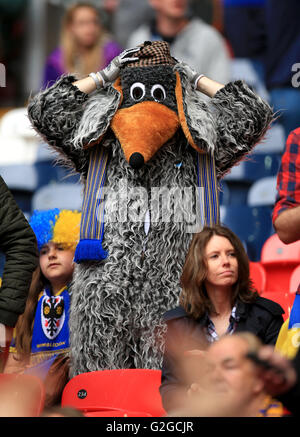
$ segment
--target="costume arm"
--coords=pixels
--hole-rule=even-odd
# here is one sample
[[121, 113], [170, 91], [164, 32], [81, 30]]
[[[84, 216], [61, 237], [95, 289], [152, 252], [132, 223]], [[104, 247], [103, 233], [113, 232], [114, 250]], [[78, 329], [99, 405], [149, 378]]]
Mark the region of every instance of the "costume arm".
[[225, 174], [246, 155], [250, 152], [253, 148], [262, 138], [266, 132], [272, 120], [272, 111], [269, 105], [249, 88], [244, 81], [235, 81], [227, 84], [222, 88], [218, 90], [208, 104], [209, 108], [214, 119], [217, 133], [217, 140], [214, 153], [218, 177], [222, 177]]
[[82, 116], [85, 103], [89, 96], [72, 84], [76, 79], [73, 75], [68, 75], [61, 78], [52, 86], [36, 95], [30, 102], [28, 108], [28, 112], [31, 123], [36, 130], [49, 145], [59, 152], [65, 163], [70, 165], [80, 172], [84, 161], [83, 149], [76, 149], [73, 144], [72, 140]]

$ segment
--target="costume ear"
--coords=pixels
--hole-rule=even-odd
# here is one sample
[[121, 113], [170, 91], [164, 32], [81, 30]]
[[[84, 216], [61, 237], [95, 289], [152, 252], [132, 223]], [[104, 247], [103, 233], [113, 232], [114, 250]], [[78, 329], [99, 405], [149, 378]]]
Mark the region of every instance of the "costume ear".
[[201, 153], [209, 152], [213, 152], [215, 147], [217, 136], [216, 127], [214, 119], [208, 104], [203, 100], [201, 100], [201, 94], [199, 91], [193, 90], [187, 76], [184, 65], [180, 63], [177, 63], [174, 68], [177, 79], [176, 80], [176, 91], [175, 89], [177, 104], [178, 114], [182, 130], [188, 141], [191, 146]]
[[112, 119], [121, 104], [123, 97], [120, 78], [119, 77], [112, 86], [98, 90], [91, 94], [85, 105], [84, 111], [74, 139], [73, 140], [74, 147], [78, 149], [87, 148], [91, 147], [101, 141], [101, 139], [109, 127]]

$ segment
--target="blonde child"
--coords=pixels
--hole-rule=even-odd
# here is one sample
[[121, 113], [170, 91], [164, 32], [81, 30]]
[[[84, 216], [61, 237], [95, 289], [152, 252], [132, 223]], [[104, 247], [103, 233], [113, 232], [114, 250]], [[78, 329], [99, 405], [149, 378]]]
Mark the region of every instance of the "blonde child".
[[70, 297], [68, 288], [71, 281], [74, 268], [73, 257], [79, 237], [80, 219], [81, 213], [68, 210], [53, 209], [46, 211], [35, 211], [30, 220], [30, 224], [36, 236], [39, 250], [39, 265], [34, 273], [24, 314], [20, 316], [14, 331], [14, 335], [4, 373], [32, 373], [43, 379], [46, 389], [46, 395], [45, 406], [51, 406], [59, 402], [62, 391], [68, 379], [69, 328], [68, 323], [69, 319]]

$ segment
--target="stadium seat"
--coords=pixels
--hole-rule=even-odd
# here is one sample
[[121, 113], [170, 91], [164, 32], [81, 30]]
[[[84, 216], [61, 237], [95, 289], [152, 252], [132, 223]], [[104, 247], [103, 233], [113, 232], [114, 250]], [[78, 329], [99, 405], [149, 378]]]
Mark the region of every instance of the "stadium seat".
[[245, 179], [245, 162], [243, 161], [237, 165], [233, 166], [230, 171], [230, 172], [225, 175], [223, 180], [227, 185], [229, 189], [229, 204], [234, 205], [246, 204], [247, 200], [247, 194], [251, 183]]
[[10, 110], [3, 115], [0, 120], [0, 145], [1, 149], [0, 158], [0, 165], [27, 164], [31, 164], [36, 160], [37, 152], [39, 145], [39, 139], [36, 133], [32, 127], [29, 120], [26, 107], [21, 108], [15, 108]]
[[250, 260], [249, 267], [250, 273], [250, 277], [252, 280], [255, 288], [260, 294], [265, 291], [266, 281], [266, 273], [263, 266], [258, 262], [251, 262]]
[[0, 174], [13, 195], [18, 205], [24, 213], [30, 213], [31, 209], [31, 203], [34, 192], [37, 188], [37, 174], [34, 165], [30, 164], [12, 164], [10, 165], [6, 165], [0, 166]]
[[274, 234], [266, 240], [262, 248], [261, 255], [261, 262], [266, 271], [267, 277], [266, 290], [267, 292], [274, 291], [288, 292], [290, 288], [290, 281], [293, 270], [300, 264], [300, 241], [289, 244], [284, 244], [279, 238], [277, 234]]
[[249, 190], [247, 200], [247, 204], [254, 207], [261, 206], [268, 206], [273, 207], [276, 199], [276, 190], [277, 176], [271, 176], [265, 177], [260, 179], [253, 183]]
[[13, 164], [11, 165], [0, 166], [0, 173], [6, 184], [11, 190], [20, 190], [32, 192], [37, 189], [37, 174], [34, 165], [30, 164]]
[[163, 417], [166, 413], [162, 406], [159, 388], [161, 381], [161, 370], [135, 369], [115, 369], [90, 372], [81, 374], [74, 377], [68, 382], [64, 389], [61, 403], [62, 407], [70, 406], [79, 409], [86, 416], [114, 416], [149, 417], [153, 416], [158, 417]]
[[250, 182], [254, 182], [260, 179], [267, 177], [277, 176], [277, 175], [281, 160], [281, 154], [269, 153], [268, 154], [262, 153], [252, 153], [244, 163], [244, 180]]
[[285, 132], [283, 127], [280, 123], [276, 122], [269, 128], [265, 136], [260, 143], [255, 146], [255, 153], [262, 153], [266, 154], [270, 153], [283, 154], [285, 147]]
[[[276, 178], [280, 163], [281, 157], [279, 154], [255, 154], [249, 155], [248, 159], [239, 163], [238, 165], [233, 167], [231, 171], [223, 178], [229, 189], [229, 203], [234, 205], [239, 204], [250, 204], [250, 206], [269, 205], [274, 203], [276, 192]], [[266, 193], [270, 196], [266, 199]], [[267, 191], [264, 190], [266, 186]]]
[[266, 177], [277, 176], [277, 175], [281, 160], [281, 154], [271, 153], [255, 153], [248, 155], [246, 160], [241, 161], [238, 165], [234, 166], [229, 173], [225, 175], [224, 180], [227, 181], [238, 181], [246, 183], [251, 183]]
[[50, 183], [77, 183], [79, 180], [79, 174], [71, 175], [71, 170], [57, 163], [59, 156], [57, 152], [52, 149], [45, 143], [40, 143], [35, 162], [34, 163], [37, 172], [38, 182], [38, 186], [39, 188]]
[[8, 374], [0, 373], [0, 389], [1, 393], [0, 404], [0, 417], [39, 417], [44, 409], [45, 401], [45, 388], [41, 379], [34, 375], [16, 374]]
[[297, 290], [300, 285], [300, 263], [292, 272], [291, 274], [290, 281], [289, 289], [290, 293], [296, 293]]
[[250, 261], [259, 261], [260, 257], [261, 249], [267, 238], [271, 235], [273, 231], [271, 217], [271, 209], [268, 207], [250, 207], [246, 205], [231, 205], [227, 206], [223, 205], [221, 209], [221, 222], [235, 232], [244, 244]]
[[247, 198], [249, 189], [251, 185], [251, 183], [241, 180], [226, 180], [227, 185], [229, 189], [229, 204], [232, 205], [236, 206], [241, 205], [246, 205], [247, 203]]
[[269, 94], [266, 88], [264, 82], [260, 78], [254, 67], [254, 66], [251, 60], [247, 58], [236, 57], [231, 59], [231, 81], [238, 80], [243, 80], [252, 88], [263, 98], [268, 101], [269, 99]]
[[44, 160], [40, 160], [34, 163], [36, 169], [38, 181], [38, 188], [53, 183], [78, 183], [80, 178], [79, 174], [72, 175], [70, 170], [51, 161]]
[[227, 184], [223, 179], [220, 183], [219, 200], [220, 205], [228, 205], [230, 200], [230, 192], [229, 188]]
[[277, 303], [282, 307], [285, 312], [283, 316], [284, 320], [285, 320], [290, 316], [290, 312], [293, 304], [294, 296], [287, 292], [281, 291], [269, 292], [271, 291], [266, 291], [261, 294], [261, 296], [271, 300]]
[[53, 183], [40, 188], [36, 192], [33, 197], [32, 202], [32, 210], [43, 210], [55, 208], [59, 208], [75, 210], [81, 210], [82, 204], [82, 187], [80, 184], [70, 183]]

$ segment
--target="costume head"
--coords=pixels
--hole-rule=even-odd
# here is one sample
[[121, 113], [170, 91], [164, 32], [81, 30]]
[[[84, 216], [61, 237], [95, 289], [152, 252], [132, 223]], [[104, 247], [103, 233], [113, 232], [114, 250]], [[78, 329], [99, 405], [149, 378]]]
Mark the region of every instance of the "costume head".
[[[197, 183], [207, 191], [214, 200], [203, 207], [207, 223], [211, 224], [219, 221], [218, 197], [214, 163], [210, 153], [204, 153], [214, 148], [216, 132], [212, 115], [205, 103], [200, 101], [188, 78], [187, 67], [171, 56], [168, 43], [163, 41], [146, 41], [134, 55], [139, 59], [121, 67], [119, 76], [115, 83], [96, 92], [87, 102], [73, 144], [78, 150], [101, 144], [108, 129], [113, 132], [120, 145], [126, 161], [133, 169], [138, 171], [156, 155], [181, 128], [180, 144], [189, 144], [191, 154], [198, 152], [195, 162], [199, 169]], [[98, 260], [107, 258], [107, 252], [102, 246], [104, 227], [104, 202], [98, 203], [95, 198], [101, 193], [105, 183], [106, 167], [110, 165], [107, 148], [103, 147], [94, 147], [89, 156], [89, 168], [82, 212], [83, 213], [80, 242], [76, 248], [75, 262], [79, 263], [86, 260]], [[96, 226], [92, 217], [97, 217]]]
[[[134, 55], [138, 60], [121, 67], [120, 76], [109, 89], [103, 90], [90, 99], [87, 104], [85, 114], [80, 123], [77, 136], [74, 140], [75, 147], [84, 148], [93, 146], [101, 141], [109, 126], [121, 144], [126, 160], [134, 169], [139, 169], [154, 156], [157, 151], [181, 128], [187, 140], [188, 144], [201, 153], [214, 147], [216, 133], [213, 119], [204, 102], [200, 102], [188, 79], [184, 65], [171, 56], [168, 43], [163, 41], [146, 41]], [[100, 97], [105, 115], [100, 113], [97, 101]], [[92, 118], [95, 123], [89, 123]], [[101, 124], [104, 119], [106, 124]]]
[[60, 244], [69, 249], [75, 249], [79, 239], [81, 213], [76, 211], [55, 209], [40, 211], [34, 211], [29, 223], [33, 230], [36, 236], [39, 252], [45, 243], [46, 244], [50, 242]]

